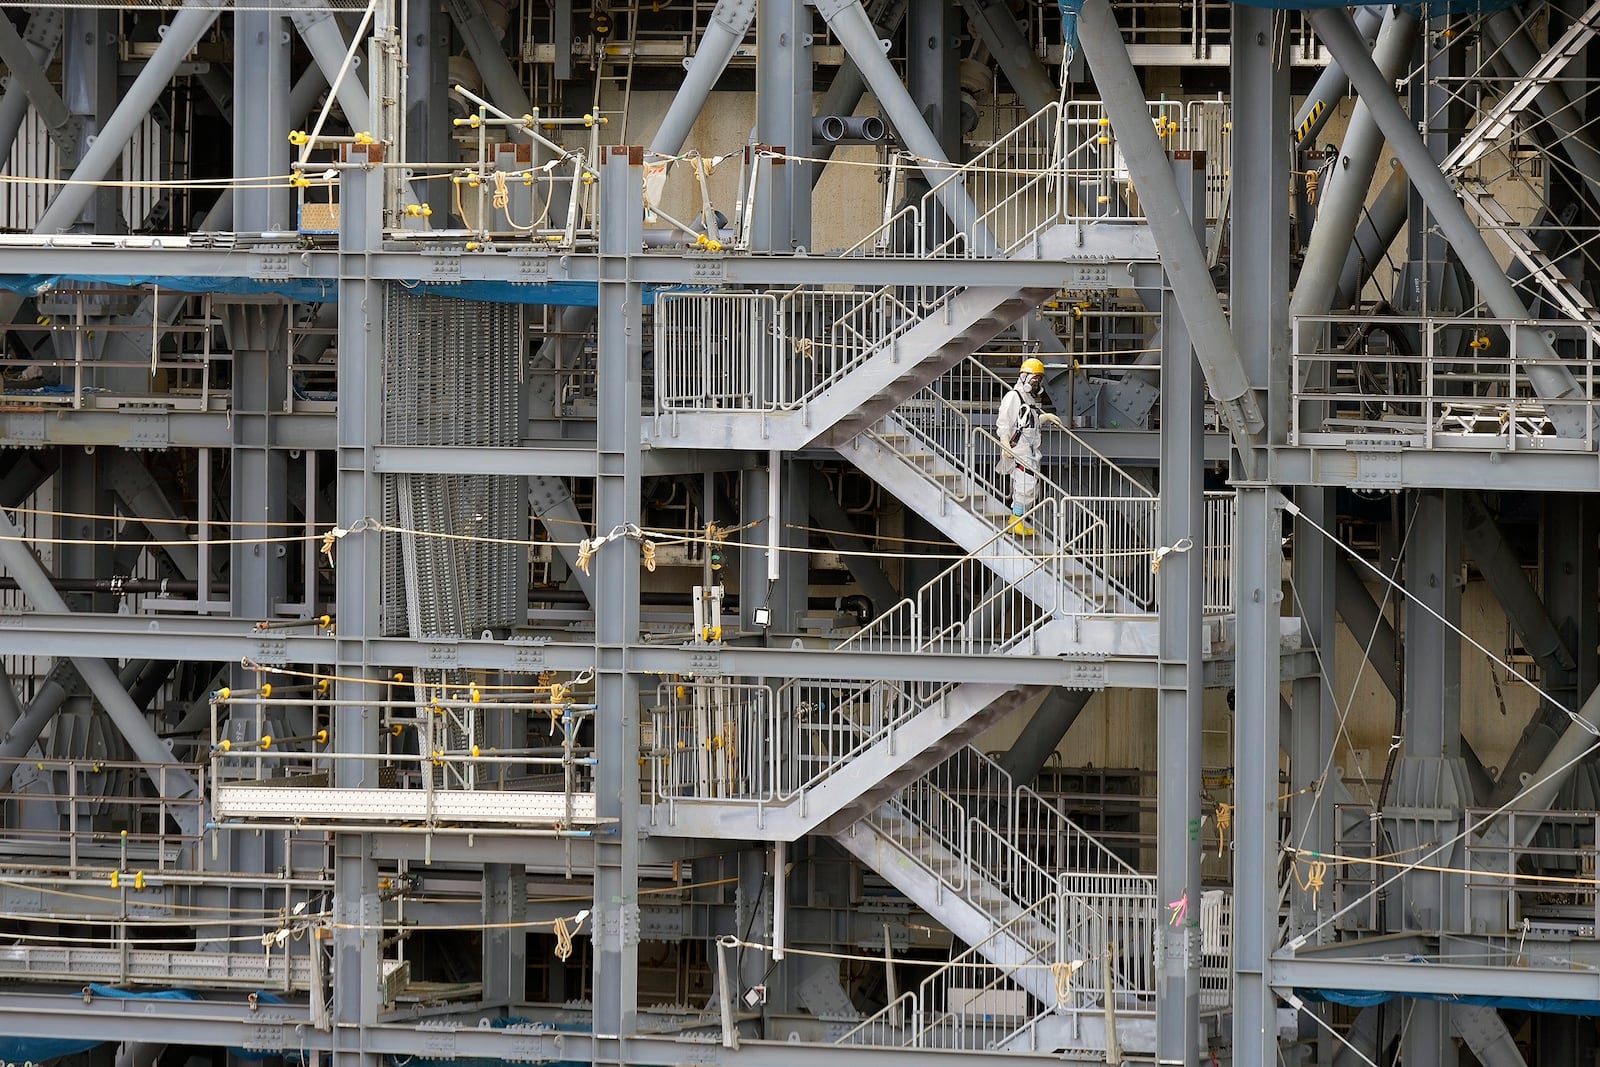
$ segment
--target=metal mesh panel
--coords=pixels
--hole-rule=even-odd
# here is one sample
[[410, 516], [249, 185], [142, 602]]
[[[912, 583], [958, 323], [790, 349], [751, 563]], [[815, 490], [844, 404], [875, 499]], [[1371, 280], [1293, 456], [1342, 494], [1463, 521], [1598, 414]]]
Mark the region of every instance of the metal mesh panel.
[[[416, 636], [467, 635], [519, 625], [524, 614], [522, 545], [492, 543], [496, 539], [520, 540], [526, 537], [526, 490], [521, 478], [470, 474], [385, 475], [384, 484], [385, 521], [405, 531], [385, 539], [384, 632]], [[514, 446], [518, 439], [520, 310], [514, 305], [455, 300], [412, 293], [397, 284], [387, 288], [383, 431], [385, 443], [496, 448]]]

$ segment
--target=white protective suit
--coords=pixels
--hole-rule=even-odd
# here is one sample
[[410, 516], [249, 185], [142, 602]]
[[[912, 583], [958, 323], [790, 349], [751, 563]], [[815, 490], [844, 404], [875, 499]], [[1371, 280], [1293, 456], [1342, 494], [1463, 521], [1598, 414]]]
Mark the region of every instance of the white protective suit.
[[997, 437], [1007, 452], [1003, 453], [996, 472], [1009, 472], [1012, 492], [1011, 500], [1013, 516], [1021, 517], [1031, 509], [1037, 500], [1039, 471], [1041, 458], [1040, 399], [1042, 388], [1029, 386], [1021, 381], [1002, 399], [996, 423]]

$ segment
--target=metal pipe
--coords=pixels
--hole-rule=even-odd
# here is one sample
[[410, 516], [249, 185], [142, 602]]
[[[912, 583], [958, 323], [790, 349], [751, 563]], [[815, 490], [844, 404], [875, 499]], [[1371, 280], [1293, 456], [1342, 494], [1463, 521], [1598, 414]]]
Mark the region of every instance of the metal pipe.
[[[1330, 308], [1338, 287], [1339, 275], [1361, 216], [1385, 139], [1363, 97], [1356, 102], [1333, 173], [1325, 188], [1318, 191], [1319, 202], [1307, 252], [1291, 298], [1290, 316], [1324, 315]], [[1392, 83], [1409, 59], [1416, 40], [1417, 18], [1394, 6], [1384, 18], [1372, 59], [1387, 81]]]
[[1045, 70], [1007, 4], [998, 0], [962, 0], [962, 7], [1009, 81], [1017, 97], [1029, 114], [1036, 114], [1057, 99], [1058, 91], [1055, 83]]
[[[1315, 142], [1331, 115], [1336, 102], [1348, 89], [1348, 77], [1336, 61], [1330, 61], [1319, 76], [1293, 120], [1297, 149], [1304, 149]], [[1358, 8], [1354, 20], [1358, 32], [1369, 47], [1373, 45], [1380, 26], [1383, 22], [1385, 9], [1381, 6]]]
[[823, 0], [816, 5], [832, 33], [855, 62], [905, 147], [919, 159], [921, 170], [953, 227], [966, 234], [970, 249], [979, 256], [993, 255], [996, 246], [991, 233], [978, 222], [978, 211], [966, 191], [963, 177], [950, 178], [952, 170], [943, 147], [930, 129], [921, 112], [883, 52], [878, 35], [859, 0]]
[[1474, 490], [1463, 493], [1463, 538], [1478, 568], [1505, 611], [1512, 626], [1547, 678], [1568, 674], [1576, 669], [1576, 660], [1547, 612], [1541, 599], [1528, 580], [1519, 560], [1488, 511], [1480, 494]]
[[[1527, 319], [1527, 309], [1437, 165], [1416, 126], [1401, 107], [1390, 84], [1363, 50], [1347, 11], [1316, 8], [1308, 17], [1333, 56], [1347, 69], [1352, 85], [1366, 102], [1411, 181], [1434, 216], [1435, 224], [1483, 295], [1484, 302], [1495, 317], [1514, 320]], [[1585, 437], [1590, 424], [1583, 390], [1567, 367], [1539, 361], [1526, 367], [1527, 377], [1546, 404], [1549, 416], [1561, 437]], [[1513, 327], [1517, 353], [1530, 360], [1553, 361], [1557, 356], [1542, 331], [1527, 325]]]
[[[140, 761], [152, 765], [148, 773], [165, 799], [175, 799], [196, 796], [197, 788], [194, 779], [184, 770], [159, 770], [177, 762], [169, 747], [156, 733], [105, 660], [85, 655], [70, 658]], [[51, 584], [48, 576], [23, 539], [22, 531], [13, 524], [9, 517], [0, 512], [0, 560], [37, 610], [66, 615], [70, 609]], [[185, 810], [176, 810], [172, 813], [186, 834], [199, 832], [198, 817]], [[173, 40], [169, 35], [163, 49]], [[187, 54], [187, 46], [179, 54]]]
[[1396, 165], [1378, 195], [1363, 212], [1341, 271], [1332, 306], [1347, 307], [1356, 304], [1364, 287], [1401, 231], [1408, 211], [1409, 183], [1403, 169]]
[[650, 144], [649, 152], [661, 156], [676, 156], [681, 150], [710, 93], [754, 19], [756, 7], [754, 0], [719, 0], [712, 13], [695, 55], [688, 65], [684, 78]]
[[[120, 160], [124, 148], [156, 103], [179, 68], [214, 22], [219, 8], [188, 5], [176, 13], [158, 47], [123, 96], [113, 113], [105, 121], [73, 172], [74, 184], [63, 186], [36, 226], [34, 233], [47, 234], [64, 230], [72, 225], [97, 190], [96, 183], [103, 179]], [[0, 315], [0, 320], [9, 321], [14, 308], [10, 314]]]
[[22, 716], [22, 712], [13, 683], [1, 660], [0, 663], [0, 737], [10, 731]]
[[1148, 104], [1107, 0], [1085, 0], [1078, 21], [1079, 41], [1128, 166], [1169, 281], [1209, 387], [1228, 424], [1247, 474], [1255, 470], [1255, 445], [1265, 423], [1206, 264], [1205, 252], [1185, 211], [1165, 151], [1150, 120]]
[[787, 900], [786, 881], [786, 841], [778, 840], [773, 843], [773, 904], [772, 955], [775, 962], [784, 959], [785, 949]]

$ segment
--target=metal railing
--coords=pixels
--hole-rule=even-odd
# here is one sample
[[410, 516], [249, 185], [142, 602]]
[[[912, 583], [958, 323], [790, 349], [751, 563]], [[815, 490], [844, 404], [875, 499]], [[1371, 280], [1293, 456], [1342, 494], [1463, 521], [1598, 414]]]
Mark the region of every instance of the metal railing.
[[[914, 256], [921, 258], [998, 258], [1008, 256], [1063, 219], [1061, 155], [1061, 105], [1052, 102], [961, 166], [945, 165], [949, 173], [915, 202], [897, 209], [888, 201], [884, 222], [841, 253], [843, 257]], [[965, 229], [955, 229], [941, 201], [953, 194], [969, 198], [976, 212]], [[911, 164], [898, 163], [895, 170]]]
[[[458, 823], [516, 823], [525, 832], [585, 836], [571, 827], [595, 823], [593, 783], [598, 751], [584, 741], [596, 705], [572, 697], [571, 688], [572, 683], [538, 684], [510, 691], [463, 681], [431, 686], [373, 679], [374, 697], [357, 701], [331, 694], [320, 682], [215, 691], [211, 698], [210, 772], [213, 808], [219, 828], [246, 828], [281, 823], [338, 828], [353, 821], [398, 820], [418, 824], [433, 832], [465, 832]], [[378, 712], [378, 752], [338, 752], [333, 744], [337, 709], [355, 703]]]
[[[1038, 471], [1040, 504], [1028, 521], [1037, 534], [1028, 551], [1035, 557], [1052, 561], [1056, 579], [1070, 583], [1087, 603], [1087, 614], [1155, 610], [1155, 584], [1148, 564], [1155, 547], [1159, 503], [1146, 488], [1066, 430], [1078, 457], [1061, 469], [1069, 482], [1081, 477], [1094, 488], [1115, 488], [1117, 492], [1100, 498], [1079, 492]], [[971, 405], [945, 397], [936, 385], [921, 390], [867, 432], [887, 448], [903, 456], [918, 475], [938, 488], [954, 504], [985, 520], [997, 534], [1003, 533], [1012, 516], [1002, 502], [1010, 500], [1010, 471], [1003, 464], [1006, 451], [989, 426], [975, 422]], [[925, 464], [909, 457], [927, 456]], [[1059, 593], [1044, 602], [1059, 602]]]
[[1054, 920], [1061, 905], [1052, 893], [997, 928], [976, 945], [966, 949], [902, 995], [837, 1039], [836, 1044], [907, 1048], [992, 1049], [1005, 1046], [1009, 1038], [1032, 1021], [1059, 1009], [1053, 998], [1043, 1000], [1017, 979], [1020, 972], [1030, 971], [1046, 977], [1062, 959], [1054, 943], [1003, 963], [992, 962], [991, 955], [1011, 955], [1011, 946], [1027, 941], [1022, 932]]
[[808, 403], [878, 354], [890, 350], [905, 333], [944, 306], [958, 290], [946, 287], [887, 286], [873, 291], [827, 286], [802, 286], [784, 290], [746, 291], [663, 292], [657, 295], [654, 316], [655, 415], [661, 417], [712, 411], [802, 412]]
[[[1592, 451], [1595, 447], [1592, 411], [1600, 397], [1599, 345], [1591, 328], [1565, 320], [1530, 321], [1382, 316], [1307, 316], [1296, 319], [1290, 440], [1295, 445], [1339, 445], [1360, 440], [1378, 440], [1386, 444], [1510, 451], [1530, 447]], [[1542, 399], [1531, 378], [1559, 368], [1571, 373], [1580, 391], [1557, 402]], [[1560, 408], [1584, 412], [1582, 436], [1557, 437], [1551, 416]], [[1538, 331], [1561, 358], [1525, 354], [1529, 330]]]

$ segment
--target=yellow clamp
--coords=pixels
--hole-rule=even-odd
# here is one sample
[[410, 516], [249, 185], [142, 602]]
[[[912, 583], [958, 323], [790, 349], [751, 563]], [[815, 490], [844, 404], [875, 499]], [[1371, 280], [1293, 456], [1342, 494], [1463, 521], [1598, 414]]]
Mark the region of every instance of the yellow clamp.
[[260, 694], [262, 698], [270, 698], [272, 691], [272, 687], [270, 683], [266, 683], [261, 686]]
[[481, 703], [481, 694], [479, 689], [475, 685], [470, 688], [469, 693], [470, 703]]
[[288, 134], [288, 141], [295, 146], [303, 146], [310, 142], [310, 136], [306, 131], [300, 130], [291, 130]]
[[370, 132], [363, 131], [355, 133], [354, 138], [355, 143], [359, 145], [370, 145], [376, 143], [375, 139]]
[[1483, 351], [1491, 347], [1491, 342], [1489, 337], [1481, 333], [1476, 335], [1469, 343], [1469, 347], [1475, 350]]
[[432, 213], [431, 205], [424, 203], [419, 204], [408, 204], [405, 208], [405, 214], [410, 217], [431, 217]]
[[297, 172], [290, 177], [290, 186], [297, 188], [305, 188], [310, 186], [310, 180], [302, 173]]
[[328, 739], [329, 733], [327, 729], [318, 730], [313, 736], [314, 741], [319, 744], [325, 744]]

